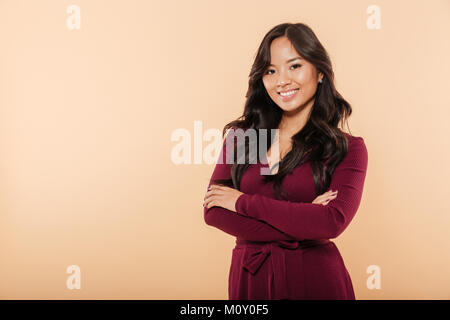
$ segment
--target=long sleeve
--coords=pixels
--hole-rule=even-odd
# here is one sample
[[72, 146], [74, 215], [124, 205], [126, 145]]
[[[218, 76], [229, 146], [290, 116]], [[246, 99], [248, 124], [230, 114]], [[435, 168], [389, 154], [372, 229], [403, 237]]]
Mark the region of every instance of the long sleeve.
[[[246, 240], [255, 241], [273, 241], [292, 240], [295, 239], [262, 221], [259, 221], [253, 218], [241, 215], [233, 211], [218, 206], [214, 206], [210, 208], [204, 208], [204, 219], [206, 224], [217, 228], [229, 234]], [[227, 179], [231, 178], [231, 164], [227, 164], [224, 157], [226, 150], [226, 141], [225, 139], [219, 158], [219, 160], [216, 165], [209, 183], [208, 187], [211, 185], [214, 179]]]
[[236, 203], [236, 211], [241, 214], [265, 221], [276, 228], [300, 240], [309, 239], [329, 239], [338, 237], [347, 227], [355, 215], [361, 201], [368, 162], [368, 155], [363, 137], [354, 137], [349, 141], [348, 152], [344, 159], [338, 165], [333, 174], [330, 186], [330, 190], [338, 190], [337, 197], [326, 205], [309, 203], [294, 202], [275, 199], [257, 194], [244, 194], [239, 197]]

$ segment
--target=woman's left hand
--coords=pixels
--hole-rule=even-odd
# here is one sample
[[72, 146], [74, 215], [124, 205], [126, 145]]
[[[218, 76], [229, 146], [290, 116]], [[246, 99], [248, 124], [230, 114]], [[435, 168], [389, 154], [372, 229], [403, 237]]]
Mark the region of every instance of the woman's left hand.
[[204, 200], [203, 206], [209, 208], [216, 206], [222, 207], [231, 211], [236, 212], [235, 204], [240, 195], [244, 193], [236, 189], [225, 186], [219, 185], [211, 185], [205, 195]]

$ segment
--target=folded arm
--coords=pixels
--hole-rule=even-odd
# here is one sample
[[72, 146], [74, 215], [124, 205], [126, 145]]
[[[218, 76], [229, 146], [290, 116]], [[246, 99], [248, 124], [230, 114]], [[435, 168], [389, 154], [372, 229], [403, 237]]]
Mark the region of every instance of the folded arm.
[[[205, 207], [204, 210], [204, 219], [206, 224], [219, 229], [233, 236], [252, 241], [271, 241], [294, 240], [296, 239], [286, 234], [265, 222], [240, 214], [218, 206], [214, 206], [209, 208]], [[226, 164], [226, 139], [225, 141], [218, 159], [223, 161], [218, 161], [215, 167], [209, 183], [208, 187], [212, 184], [214, 179], [231, 179], [231, 164]]]
[[337, 197], [326, 205], [309, 203], [303, 203], [279, 200], [256, 194], [241, 194], [236, 203], [236, 211], [241, 214], [264, 221], [298, 240], [309, 239], [336, 238], [344, 231], [357, 212], [362, 196], [368, 161], [368, 153], [363, 138], [355, 136], [349, 143], [347, 155], [335, 169], [330, 186], [330, 190], [338, 190]]

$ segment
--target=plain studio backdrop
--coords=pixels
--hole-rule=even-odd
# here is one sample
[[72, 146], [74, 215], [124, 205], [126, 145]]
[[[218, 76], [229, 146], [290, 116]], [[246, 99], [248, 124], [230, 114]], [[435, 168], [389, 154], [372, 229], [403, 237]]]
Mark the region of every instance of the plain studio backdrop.
[[[331, 56], [338, 90], [352, 105], [353, 113], [349, 120], [351, 133], [364, 138], [370, 157], [362, 202], [353, 221], [336, 241], [352, 279], [357, 299], [450, 299], [450, 222], [449, 193], [450, 133], [449, 58], [450, 0], [415, 1], [284, 1], [282, 6], [266, 0], [224, 1], [214, 0], [172, 1], [50, 0], [34, 1], [0, 0], [0, 299], [227, 299], [228, 271], [235, 238], [204, 224], [202, 203], [214, 164], [194, 161], [194, 140], [199, 138], [193, 124], [201, 122], [200, 141], [207, 129], [219, 129], [242, 113], [250, 68], [262, 36], [274, 26], [284, 22], [303, 22], [312, 28]], [[183, 129], [191, 135], [191, 163], [175, 163], [171, 152], [178, 142], [170, 140], [173, 133]], [[380, 287], [373, 287], [370, 280], [376, 270]]]

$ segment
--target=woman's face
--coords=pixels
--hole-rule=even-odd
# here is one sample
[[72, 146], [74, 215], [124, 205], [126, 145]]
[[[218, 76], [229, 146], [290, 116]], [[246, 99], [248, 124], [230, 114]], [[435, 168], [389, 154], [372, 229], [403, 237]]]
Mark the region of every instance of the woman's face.
[[322, 74], [318, 75], [315, 67], [299, 55], [288, 38], [284, 36], [273, 40], [270, 48], [271, 64], [266, 70], [262, 79], [265, 87], [270, 97], [282, 110], [287, 112], [306, 107], [308, 103], [312, 106], [313, 102], [312, 98], [314, 97], [319, 80], [323, 78]]

